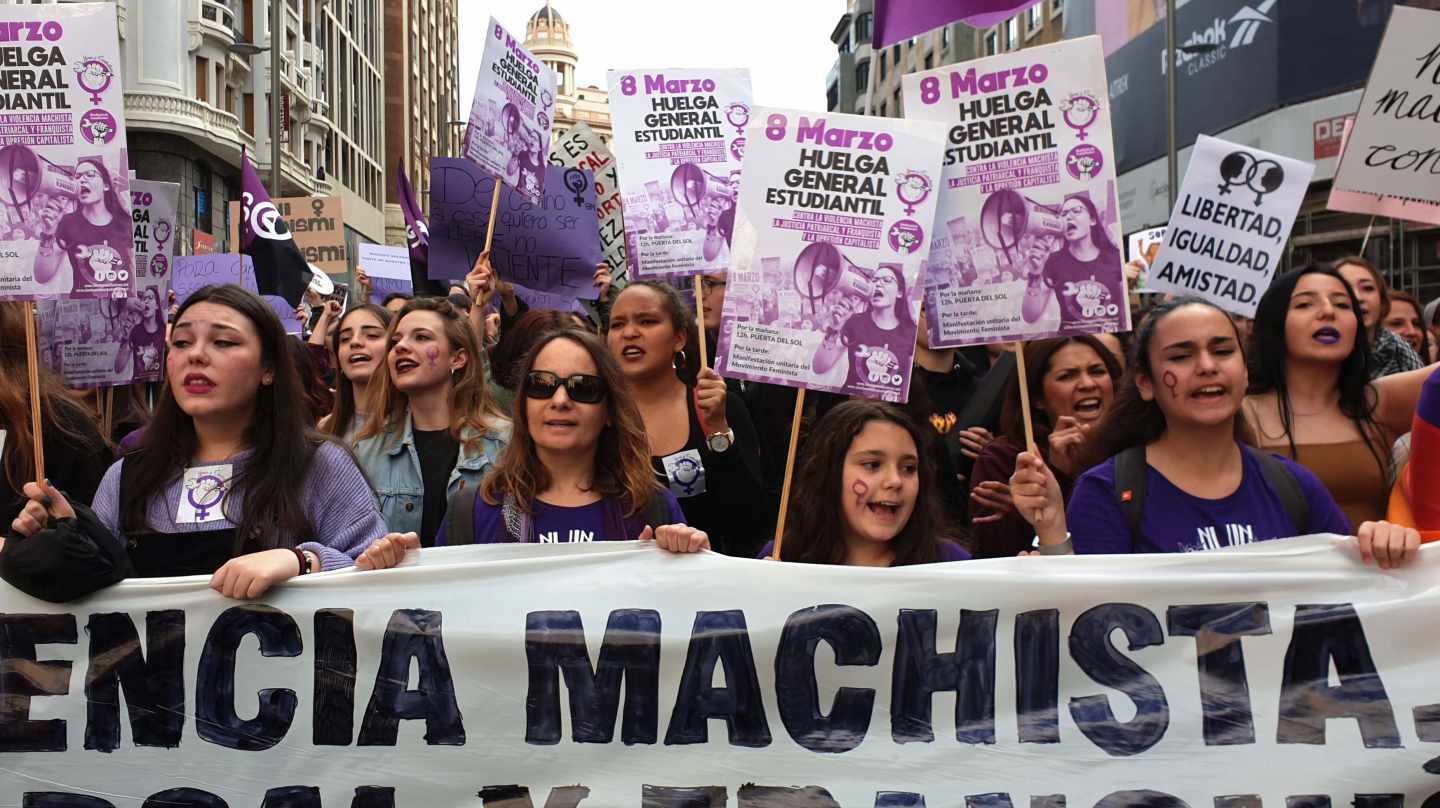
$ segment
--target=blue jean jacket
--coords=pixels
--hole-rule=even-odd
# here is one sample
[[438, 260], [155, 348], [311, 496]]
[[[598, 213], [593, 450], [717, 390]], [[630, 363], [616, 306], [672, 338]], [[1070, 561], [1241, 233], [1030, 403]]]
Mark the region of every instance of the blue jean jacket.
[[[382, 432], [355, 445], [355, 453], [361, 467], [376, 490], [381, 511], [390, 532], [419, 532], [422, 524], [424, 491], [420, 461], [414, 443], [412, 419], [407, 412], [402, 437], [397, 441], [394, 433]], [[478, 444], [472, 450], [462, 441], [456, 466], [447, 481], [447, 499], [465, 487], [476, 486], [494, 465], [501, 451], [510, 439], [511, 425], [507, 420], [490, 426], [479, 438]], [[471, 431], [464, 436], [467, 440], [476, 437]]]

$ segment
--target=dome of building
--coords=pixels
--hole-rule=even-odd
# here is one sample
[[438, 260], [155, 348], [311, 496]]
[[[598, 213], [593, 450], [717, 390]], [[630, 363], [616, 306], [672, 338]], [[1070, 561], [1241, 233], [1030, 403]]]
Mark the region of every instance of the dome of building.
[[544, 19], [552, 25], [559, 24], [564, 24], [564, 18], [547, 2], [545, 6], [536, 11], [529, 20], [529, 24], [534, 24]]

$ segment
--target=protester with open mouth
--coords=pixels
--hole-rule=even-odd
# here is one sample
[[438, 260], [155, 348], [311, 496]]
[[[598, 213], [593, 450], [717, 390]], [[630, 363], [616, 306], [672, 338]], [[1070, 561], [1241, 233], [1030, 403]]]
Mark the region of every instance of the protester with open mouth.
[[694, 312], [669, 285], [650, 281], [634, 281], [617, 295], [611, 310], [606, 342], [629, 384], [643, 421], [655, 474], [679, 500], [687, 524], [705, 532], [717, 551], [729, 555], [752, 556], [762, 540], [770, 518], [755, 430], [743, 400], [727, 390], [724, 380], [713, 369], [700, 367], [697, 329]]
[[1391, 300], [1389, 286], [1372, 263], [1363, 257], [1351, 256], [1335, 262], [1334, 267], [1350, 286], [1358, 301], [1371, 355], [1370, 379], [1374, 379], [1421, 368], [1427, 361], [1402, 339], [1383, 325], [1390, 316]]
[[387, 335], [386, 367], [367, 390], [368, 419], [357, 436], [356, 454], [379, 495], [381, 509], [392, 534], [417, 533], [422, 546], [431, 546], [444, 516], [449, 498], [459, 491], [478, 486], [510, 438], [510, 424], [494, 405], [485, 380], [478, 337], [465, 315], [445, 299], [427, 297], [410, 300], [391, 323]]
[[[1249, 379], [1239, 333], [1226, 313], [1205, 300], [1187, 297], [1159, 305], [1138, 329], [1135, 364], [1090, 445], [1096, 457], [1108, 457], [1081, 476], [1066, 507], [1057, 478], [1041, 458], [1026, 452], [1018, 456], [1010, 487], [1016, 510], [1034, 525], [1041, 553], [1154, 553], [1200, 551], [1313, 533], [1350, 534], [1350, 523], [1316, 475], [1296, 462], [1248, 446], [1249, 426], [1242, 411]], [[1386, 569], [1413, 561], [1419, 550], [1418, 532], [1381, 521], [1365, 521], [1356, 530], [1361, 557]]]
[[300, 402], [300, 382], [279, 319], [263, 299], [235, 285], [204, 286], [185, 301], [173, 325], [166, 363], [166, 383], [138, 448], [110, 467], [94, 498], [93, 509], [71, 501], [52, 485], [27, 484], [28, 505], [10, 527], [23, 538], [7, 542], [0, 556], [0, 576], [27, 593], [55, 602], [73, 599], [125, 578], [207, 574], [214, 589], [229, 598], [258, 598], [272, 586], [297, 575], [345, 567], [385, 529], [371, 488], [347, 451], [306, 426]]
[[[836, 406], [817, 423], [797, 462], [780, 555], [781, 561], [856, 566], [887, 567], [936, 562], [969, 560], [970, 554], [959, 545], [942, 537], [936, 475], [924, 454], [925, 436], [916, 422], [897, 406], [858, 398]], [[656, 540], [660, 546], [678, 553], [697, 550], [663, 535]], [[772, 556], [773, 541], [762, 548], [760, 558]]]
[[392, 318], [391, 313], [383, 307], [367, 303], [352, 308], [342, 316], [332, 335], [330, 348], [340, 372], [333, 411], [319, 422], [321, 431], [339, 438], [347, 445], [354, 445], [357, 435], [367, 421], [368, 407], [366, 395], [367, 387], [377, 371], [384, 372], [387, 350], [386, 333]]
[[913, 358], [914, 345], [898, 338], [900, 334], [915, 334], [916, 328], [911, 312], [911, 304], [900, 268], [894, 265], [882, 265], [877, 267], [871, 279], [871, 296], [866, 302], [868, 307], [850, 317], [846, 322], [841, 333], [843, 343], [847, 349], [848, 372], [845, 384], [849, 390], [882, 387], [888, 382], [875, 376], [877, 371], [885, 377], [897, 377]]
[[[1083, 469], [1081, 458], [1089, 438], [1111, 406], [1122, 371], [1109, 347], [1096, 337], [1081, 335], [1072, 337], [1028, 342], [1024, 346], [1034, 439], [1042, 455], [1061, 485], [1062, 493], [1068, 496], [1075, 480]], [[1031, 548], [1034, 532], [1028, 521], [1013, 508], [1008, 482], [1015, 469], [1015, 459], [1026, 447], [1018, 385], [1012, 384], [1002, 415], [1003, 435], [985, 446], [976, 460], [970, 488], [972, 515], [971, 544], [977, 558], [1012, 557]]]
[[1021, 313], [1025, 321], [1032, 323], [1043, 318], [1052, 296], [1058, 300], [1060, 315], [1059, 331], [1067, 331], [1100, 321], [1117, 324], [1123, 322], [1118, 312], [1110, 314], [1094, 310], [1086, 311], [1077, 296], [1083, 285], [1096, 284], [1105, 290], [1096, 300], [1100, 305], [1122, 307], [1129, 304], [1124, 290], [1117, 282], [1117, 268], [1122, 265], [1120, 251], [1112, 241], [1094, 203], [1085, 191], [1067, 195], [1061, 206], [1064, 245], [1046, 258], [1042, 270], [1030, 275]]
[[1313, 265], [1277, 277], [1259, 302], [1254, 325], [1252, 389], [1245, 411], [1260, 447], [1283, 453], [1317, 474], [1353, 523], [1379, 518], [1386, 512], [1391, 447], [1396, 438], [1410, 431], [1421, 388], [1434, 366], [1375, 378], [1372, 369], [1373, 354], [1365, 348], [1370, 335], [1356, 294], [1338, 270]]

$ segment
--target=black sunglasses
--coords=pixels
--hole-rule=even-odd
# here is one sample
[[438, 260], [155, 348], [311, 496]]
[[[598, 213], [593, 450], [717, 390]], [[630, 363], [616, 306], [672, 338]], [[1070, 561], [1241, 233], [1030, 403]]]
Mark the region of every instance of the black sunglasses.
[[562, 378], [553, 373], [545, 371], [532, 371], [527, 376], [525, 392], [528, 398], [543, 400], [551, 399], [561, 386], [565, 387], [568, 396], [574, 403], [595, 404], [601, 402], [606, 396], [607, 391], [604, 381], [598, 376], [586, 374], [577, 374]]

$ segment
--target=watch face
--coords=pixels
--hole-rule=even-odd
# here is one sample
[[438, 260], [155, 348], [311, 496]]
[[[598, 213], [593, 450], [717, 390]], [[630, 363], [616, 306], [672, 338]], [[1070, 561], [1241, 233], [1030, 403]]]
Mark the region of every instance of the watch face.
[[723, 433], [711, 436], [708, 440], [708, 444], [712, 451], [719, 452], [725, 452], [731, 446], [731, 439]]

